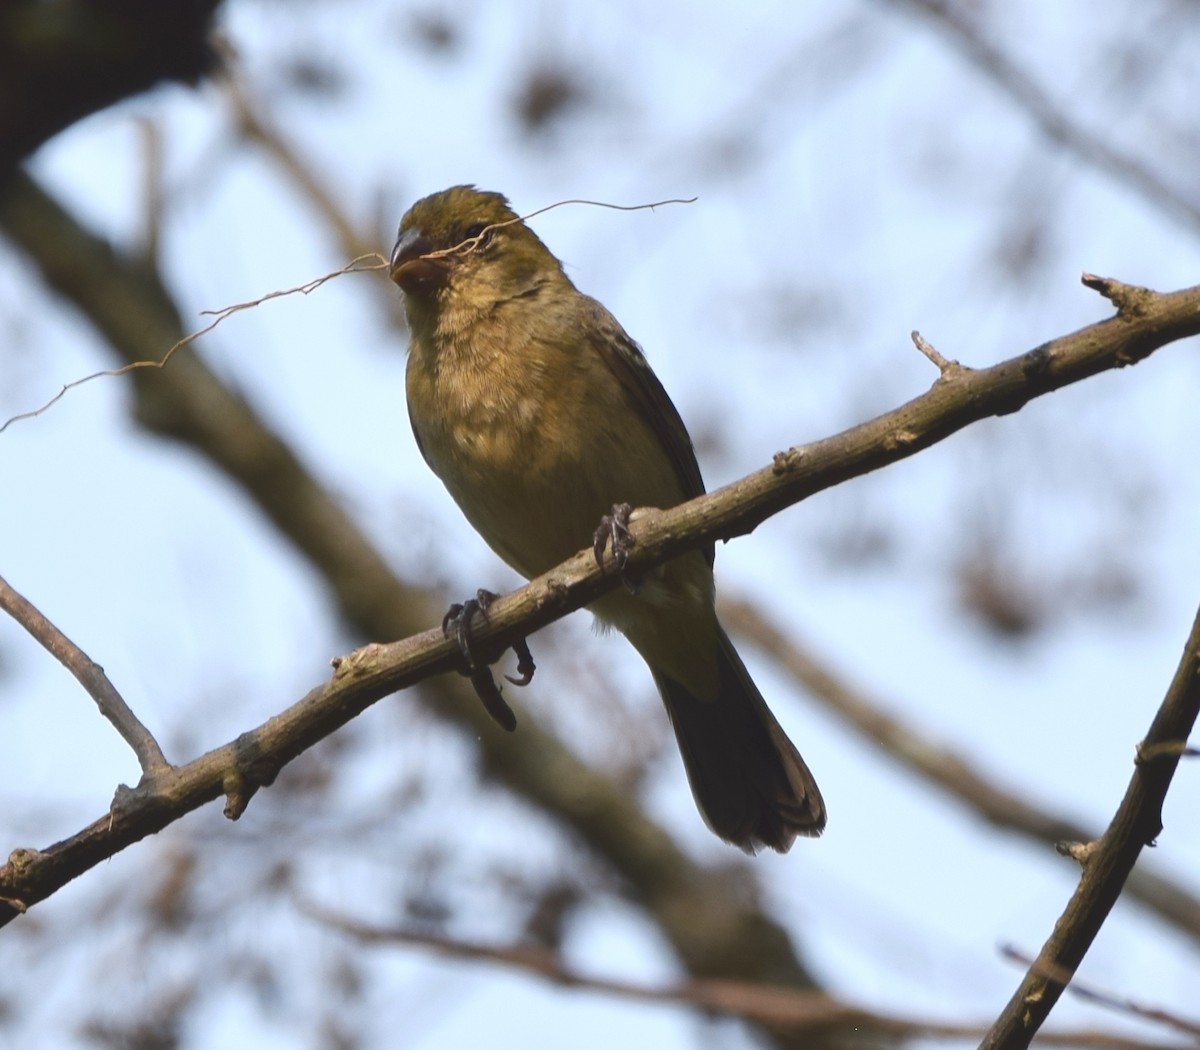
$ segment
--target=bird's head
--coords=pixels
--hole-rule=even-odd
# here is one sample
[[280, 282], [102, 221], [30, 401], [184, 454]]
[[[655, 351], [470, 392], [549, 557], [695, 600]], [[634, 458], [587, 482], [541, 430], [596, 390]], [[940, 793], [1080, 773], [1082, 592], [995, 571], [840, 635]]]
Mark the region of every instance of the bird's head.
[[411, 321], [417, 315], [485, 311], [500, 301], [528, 294], [540, 283], [566, 278], [557, 259], [520, 219], [502, 195], [463, 184], [432, 194], [414, 203], [402, 218], [390, 262], [389, 276], [404, 291]]

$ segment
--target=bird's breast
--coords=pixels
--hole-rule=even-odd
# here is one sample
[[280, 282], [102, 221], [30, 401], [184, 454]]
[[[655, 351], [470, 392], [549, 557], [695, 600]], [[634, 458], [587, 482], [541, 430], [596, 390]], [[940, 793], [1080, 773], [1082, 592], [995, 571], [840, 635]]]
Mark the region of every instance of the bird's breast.
[[585, 348], [538, 337], [517, 344], [476, 338], [468, 343], [438, 346], [435, 354], [415, 342], [408, 362], [407, 389], [412, 425], [426, 459], [474, 527], [501, 557], [526, 577], [538, 575], [588, 545], [600, 519], [617, 502], [669, 508], [682, 500], [683, 492], [672, 463], [647, 424], [629, 406], [618, 383], [600, 359]]
[[475, 528], [500, 556], [525, 576], [536, 576], [584, 546], [606, 507], [598, 491], [608, 487], [590, 470], [581, 436], [587, 425], [579, 410], [580, 397], [569, 373], [556, 375], [537, 355], [525, 354], [521, 361], [479, 352], [459, 358], [444, 354], [432, 363], [414, 352], [409, 361], [407, 387], [411, 422], [425, 458]]

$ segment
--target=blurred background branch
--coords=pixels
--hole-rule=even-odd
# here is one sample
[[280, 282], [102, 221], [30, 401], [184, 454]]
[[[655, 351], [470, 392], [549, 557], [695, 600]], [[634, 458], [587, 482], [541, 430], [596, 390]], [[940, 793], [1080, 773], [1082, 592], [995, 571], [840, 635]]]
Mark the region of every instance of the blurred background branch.
[[[780, 664], [810, 696], [852, 725], [865, 741], [967, 807], [992, 826], [1018, 833], [1052, 848], [1062, 843], [1088, 843], [1099, 837], [1097, 832], [1052, 811], [1046, 803], [1028, 799], [990, 778], [977, 768], [976, 762], [892, 713], [899, 705], [869, 695], [852, 684], [794, 637], [790, 638], [752, 603], [729, 597], [721, 602], [721, 618], [733, 632], [750, 640]], [[1170, 878], [1142, 865], [1131, 872], [1124, 888], [1129, 896], [1192, 938], [1200, 942], [1200, 899]]]
[[973, 16], [969, 8], [939, 0], [888, 0], [893, 4], [919, 12], [935, 25], [978, 71], [1008, 96], [1010, 100], [1034, 122], [1043, 135], [1058, 147], [1070, 152], [1086, 165], [1126, 186], [1148, 202], [1200, 232], [1200, 200], [1170, 182], [1138, 155], [1116, 148], [1100, 134], [1091, 131], [1074, 119], [1066, 107], [1060, 104], [988, 38], [984, 21]]

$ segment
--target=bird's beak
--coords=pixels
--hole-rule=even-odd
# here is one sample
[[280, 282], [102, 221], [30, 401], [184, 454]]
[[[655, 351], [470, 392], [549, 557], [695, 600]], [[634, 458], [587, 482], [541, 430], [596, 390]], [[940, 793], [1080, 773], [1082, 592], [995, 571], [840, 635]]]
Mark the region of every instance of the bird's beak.
[[428, 256], [435, 249], [432, 243], [419, 228], [414, 227], [400, 233], [392, 252], [389, 271], [389, 277], [407, 293], [428, 295], [446, 285], [449, 275], [446, 261], [443, 256]]

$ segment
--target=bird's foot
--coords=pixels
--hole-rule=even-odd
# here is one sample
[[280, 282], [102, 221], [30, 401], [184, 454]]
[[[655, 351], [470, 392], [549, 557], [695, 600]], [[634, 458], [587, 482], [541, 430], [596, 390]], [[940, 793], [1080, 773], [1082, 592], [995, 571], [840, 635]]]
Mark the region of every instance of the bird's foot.
[[472, 645], [472, 633], [471, 622], [477, 614], [483, 622], [487, 620], [487, 610], [498, 596], [493, 592], [480, 588], [476, 593], [476, 597], [461, 603], [452, 604], [443, 618], [442, 629], [445, 637], [454, 639], [465, 662], [468, 672], [473, 672], [477, 669], [478, 663]]
[[[472, 643], [472, 621], [476, 615], [486, 622], [488, 609], [498, 596], [492, 592], [480, 588], [473, 599], [451, 605], [442, 622], [443, 635], [454, 638], [467, 667], [465, 673], [488, 713], [501, 727], [510, 732], [516, 728], [516, 718], [510, 706], [504, 701], [491, 673], [488, 660], [479, 660]], [[512, 684], [523, 687], [531, 682], [536, 668], [527, 641], [523, 638], [513, 643], [512, 647], [518, 659], [517, 669], [519, 677], [503, 676]]]
[[610, 546], [614, 564], [624, 586], [632, 593], [636, 593], [639, 585], [626, 571], [629, 550], [633, 547], [636, 541], [629, 528], [633, 508], [627, 503], [613, 504], [610, 513], [602, 518], [593, 536], [593, 551], [598, 565], [604, 569], [604, 550]]

